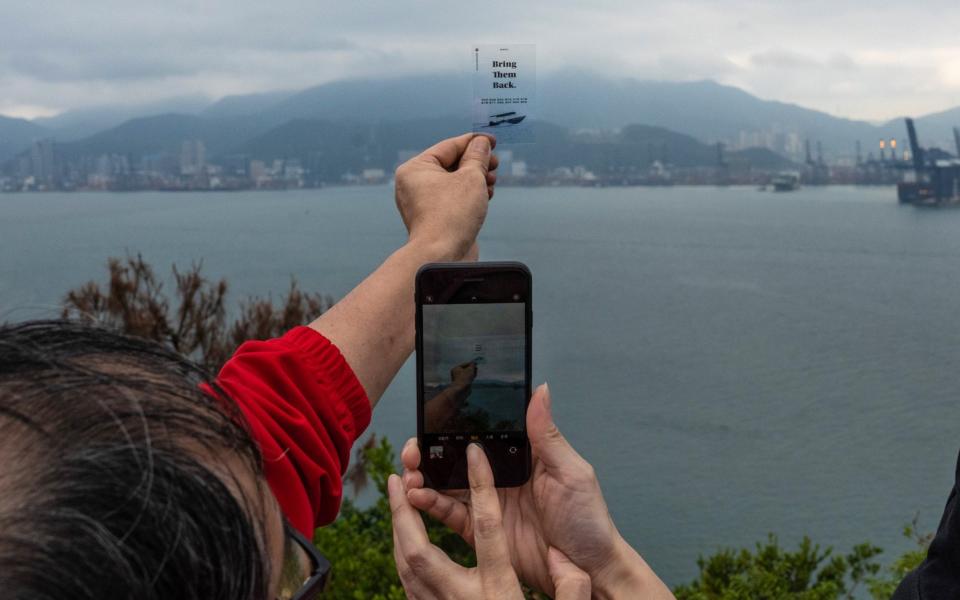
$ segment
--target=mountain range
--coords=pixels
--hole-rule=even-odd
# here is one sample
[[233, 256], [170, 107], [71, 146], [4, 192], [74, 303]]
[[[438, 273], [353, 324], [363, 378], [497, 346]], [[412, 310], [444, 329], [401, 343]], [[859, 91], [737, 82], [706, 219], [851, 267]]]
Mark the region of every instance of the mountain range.
[[[26, 150], [34, 139], [53, 136], [67, 155], [111, 153], [138, 155], [175, 150], [184, 139], [203, 139], [210, 156], [237, 153], [269, 158], [271, 152], [317, 145], [317, 135], [351, 141], [359, 156], [393, 151], [398, 144], [403, 148], [420, 148], [440, 136], [468, 130], [471, 82], [467, 76], [438, 74], [386, 79], [356, 79], [331, 82], [303, 90], [229, 96], [211, 103], [190, 96], [142, 107], [88, 109], [31, 121], [0, 116], [0, 162]], [[569, 71], [542, 77], [538, 85], [537, 118], [550, 137], [553, 125], [571, 132], [586, 130], [618, 130], [638, 124], [689, 136], [707, 145], [720, 141], [736, 144], [745, 135], [780, 132], [822, 144], [828, 157], [852, 156], [855, 142], [861, 140], [865, 153], [881, 138], [906, 138], [902, 119], [880, 124], [841, 118], [788, 103], [760, 99], [742, 90], [711, 81], [673, 82], [607, 78], [589, 72]], [[951, 126], [960, 125], [960, 106], [916, 119], [922, 144], [949, 144]], [[371, 150], [369, 135], [406, 136], [378, 151]], [[537, 156], [551, 153], [543, 144], [538, 144]], [[621, 131], [621, 140], [630, 137]]]

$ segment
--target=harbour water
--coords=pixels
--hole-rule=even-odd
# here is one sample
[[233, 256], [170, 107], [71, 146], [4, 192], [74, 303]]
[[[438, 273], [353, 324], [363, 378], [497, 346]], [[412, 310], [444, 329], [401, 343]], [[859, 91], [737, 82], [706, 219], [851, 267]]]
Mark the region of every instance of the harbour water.
[[[483, 259], [522, 260], [534, 275], [534, 381], [549, 380], [561, 429], [597, 469], [615, 520], [625, 535], [671, 585], [695, 576], [697, 555], [725, 546], [750, 546], [772, 532], [789, 545], [805, 534], [842, 552], [861, 540], [880, 544], [890, 556], [909, 547], [900, 530], [919, 511], [921, 529], [934, 529], [951, 485], [960, 437], [960, 211], [924, 211], [898, 205], [892, 188], [808, 188], [785, 195], [742, 188], [499, 188], [480, 242]], [[405, 238], [388, 186], [276, 192], [0, 195], [0, 321], [53, 316], [65, 291], [92, 278], [104, 279], [106, 257], [138, 252], [160, 269], [202, 260], [207, 275], [228, 278], [234, 303], [249, 294], [283, 294], [294, 275], [306, 288], [341, 297]], [[378, 407], [371, 429], [399, 444], [415, 431], [414, 372], [409, 361]]]

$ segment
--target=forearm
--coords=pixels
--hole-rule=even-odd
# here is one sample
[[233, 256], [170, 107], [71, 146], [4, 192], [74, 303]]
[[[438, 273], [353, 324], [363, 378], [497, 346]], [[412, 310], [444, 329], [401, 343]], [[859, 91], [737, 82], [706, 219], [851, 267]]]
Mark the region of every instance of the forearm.
[[377, 269], [346, 296], [312, 323], [310, 327], [323, 335], [338, 347], [358, 378], [373, 406], [377, 403], [388, 385], [413, 350], [415, 337], [414, 280], [416, 272], [424, 263], [458, 260], [453, 249], [441, 244], [427, 244], [410, 242], [396, 251]]
[[620, 537], [614, 559], [597, 573], [591, 574], [591, 583], [593, 590], [593, 597], [602, 600], [615, 600], [639, 598], [646, 600], [673, 600], [674, 596], [670, 590], [659, 578], [636, 551]]

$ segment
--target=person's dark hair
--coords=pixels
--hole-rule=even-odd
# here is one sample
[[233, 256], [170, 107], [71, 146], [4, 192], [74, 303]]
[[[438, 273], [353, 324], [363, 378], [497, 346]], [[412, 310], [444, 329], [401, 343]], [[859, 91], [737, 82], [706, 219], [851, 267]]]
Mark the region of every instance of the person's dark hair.
[[259, 600], [266, 596], [269, 578], [263, 528], [256, 524], [259, 501], [244, 493], [235, 476], [239, 469], [251, 469], [259, 482], [261, 456], [226, 396], [214, 386], [205, 394], [197, 387], [209, 378], [194, 363], [157, 343], [67, 321], [48, 321], [0, 327], [0, 596], [12, 599], [148, 599]]

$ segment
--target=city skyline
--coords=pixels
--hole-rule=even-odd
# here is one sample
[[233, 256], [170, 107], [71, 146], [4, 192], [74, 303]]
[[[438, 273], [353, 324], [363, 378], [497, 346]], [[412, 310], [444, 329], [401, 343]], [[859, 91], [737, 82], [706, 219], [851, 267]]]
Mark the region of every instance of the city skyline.
[[[609, 76], [659, 80], [712, 79], [755, 95], [856, 119], [882, 121], [907, 114], [924, 115], [960, 105], [960, 45], [951, 25], [960, 15], [960, 4], [938, 0], [925, 2], [923, 7], [884, 1], [868, 7], [854, 2], [763, 3], [747, 1], [665, 3], [601, 1], [590, 8], [565, 0], [551, 4], [549, 11], [497, 0], [484, 5], [483, 14], [451, 10], [448, 3], [426, 2], [408, 6], [378, 0], [365, 3], [362, 9], [348, 3], [285, 2], [280, 6], [249, 2], [219, 2], [174, 7], [108, 0], [93, 6], [64, 2], [42, 5], [19, 3], [8, 6], [0, 46], [0, 114], [28, 119], [97, 106], [134, 105], [187, 97], [212, 100], [229, 95], [296, 89], [350, 77], [379, 77], [465, 70], [470, 43], [488, 41], [530, 42], [538, 44], [538, 71], [551, 74], [568, 68], [593, 70]], [[511, 19], [491, 21], [482, 15], [509, 14]], [[924, 31], [912, 39], [910, 31]]]

